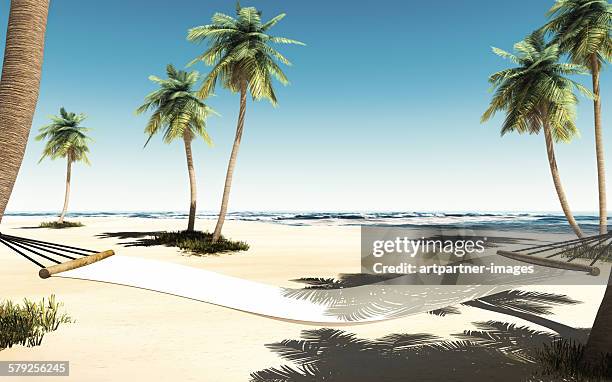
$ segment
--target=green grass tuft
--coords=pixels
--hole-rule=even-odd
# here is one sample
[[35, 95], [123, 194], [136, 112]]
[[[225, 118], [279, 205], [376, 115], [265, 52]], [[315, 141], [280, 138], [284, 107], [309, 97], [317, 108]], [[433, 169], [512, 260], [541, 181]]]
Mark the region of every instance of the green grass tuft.
[[241, 241], [231, 241], [222, 236], [216, 243], [212, 243], [212, 234], [207, 232], [195, 231], [178, 231], [174, 232], [162, 232], [154, 234], [152, 239], [145, 239], [146, 245], [163, 245], [176, 247], [189, 252], [195, 255], [206, 255], [226, 252], [245, 251], [249, 249], [249, 245]]
[[38, 303], [25, 299], [23, 305], [16, 304], [10, 301], [6, 301], [0, 302], [0, 351], [17, 344], [29, 347], [38, 346], [42, 343], [43, 338], [45, 334], [57, 330], [61, 324], [73, 322], [71, 318], [60, 311], [63, 304], [55, 301], [55, 295], [51, 295], [48, 300], [44, 299]]
[[602, 356], [598, 364], [587, 367], [581, 363], [585, 348], [584, 344], [572, 340], [564, 339], [557, 339], [550, 344], [546, 344], [535, 353], [535, 360], [541, 367], [541, 374], [548, 377], [559, 377], [558, 381], [590, 382], [609, 381], [612, 374], [612, 355]]
[[44, 222], [40, 223], [39, 228], [43, 228], [60, 229], [78, 227], [83, 227], [84, 225], [80, 222], [73, 222], [65, 221], [61, 223], [55, 221], [51, 221], [53, 222]]

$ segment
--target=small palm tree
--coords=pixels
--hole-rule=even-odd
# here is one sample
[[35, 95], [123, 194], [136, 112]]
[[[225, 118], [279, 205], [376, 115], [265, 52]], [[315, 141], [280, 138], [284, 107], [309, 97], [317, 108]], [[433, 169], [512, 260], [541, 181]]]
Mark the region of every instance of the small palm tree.
[[578, 132], [575, 123], [575, 106], [578, 101], [574, 93], [574, 88], [587, 95], [592, 96], [588, 89], [566, 77], [567, 75], [584, 74], [586, 69], [582, 65], [559, 62], [561, 52], [557, 44], [546, 44], [542, 31], [536, 31], [514, 46], [517, 56], [497, 48], [493, 48], [494, 53], [513, 62], [518, 67], [502, 70], [490, 76], [489, 81], [496, 90], [489, 107], [482, 116], [481, 122], [485, 122], [494, 116], [497, 111], [503, 111], [506, 115], [501, 131], [502, 136], [509, 132], [536, 134], [543, 130], [550, 169], [557, 195], [566, 218], [578, 237], [584, 236], [571, 211], [561, 182], [554, 151], [554, 142], [569, 142]]
[[190, 64], [201, 61], [214, 67], [205, 79], [198, 95], [203, 98], [212, 93], [218, 80], [230, 91], [240, 93], [240, 108], [235, 138], [228, 166], [220, 212], [213, 236], [213, 242], [219, 240], [227, 211], [234, 169], [242, 137], [246, 110], [247, 94], [249, 90], [254, 100], [267, 99], [276, 106], [277, 100], [272, 84], [273, 77], [284, 85], [288, 83], [288, 79], [280, 68], [279, 63], [290, 65], [289, 61], [270, 45], [274, 43], [305, 45], [301, 42], [268, 34], [269, 29], [285, 17], [283, 13], [262, 24], [261, 14], [256, 8], [250, 7], [242, 8], [238, 2], [236, 12], [236, 18], [217, 12], [212, 18], [212, 24], [196, 27], [189, 30], [187, 40], [194, 42], [208, 40], [210, 44], [208, 50], [194, 60]]
[[598, 179], [600, 226], [600, 234], [607, 234], [607, 215], [603, 137], [601, 121], [600, 72], [603, 64], [612, 58], [612, 39], [611, 35], [612, 19], [612, 5], [606, 0], [557, 0], [554, 6], [549, 10], [548, 15], [553, 18], [544, 26], [544, 30], [555, 33], [553, 42], [558, 43], [562, 51], [569, 54], [570, 59], [573, 63], [582, 65], [588, 68], [592, 77], [592, 86], [593, 92], [595, 136]]
[[136, 113], [141, 114], [149, 110], [154, 110], [145, 128], [145, 132], [148, 136], [145, 147], [154, 135], [163, 131], [163, 139], [165, 143], [170, 143], [176, 139], [182, 139], [184, 143], [190, 186], [190, 202], [188, 226], [187, 231], [194, 231], [197, 199], [196, 188], [196, 182], [191, 143], [197, 136], [201, 136], [208, 144], [212, 143], [206, 129], [206, 119], [212, 113], [217, 114], [198, 98], [192, 88], [199, 81], [199, 75], [197, 71], [189, 72], [176, 70], [173, 65], [168, 65], [166, 69], [168, 79], [161, 79], [155, 76], [150, 76], [149, 79], [159, 85], [159, 89], [146, 96], [145, 103], [138, 108]]
[[39, 141], [47, 139], [47, 141], [40, 161], [47, 157], [52, 159], [65, 158], [67, 162], [66, 182], [64, 203], [63, 208], [58, 221], [60, 224], [64, 223], [65, 215], [68, 208], [71, 183], [72, 164], [75, 162], [83, 162], [89, 165], [90, 163], [87, 155], [89, 152], [88, 144], [92, 141], [86, 134], [90, 129], [79, 125], [87, 118], [84, 114], [77, 114], [67, 111], [62, 106], [59, 116], [51, 116], [52, 123], [41, 128], [40, 133], [35, 139]]

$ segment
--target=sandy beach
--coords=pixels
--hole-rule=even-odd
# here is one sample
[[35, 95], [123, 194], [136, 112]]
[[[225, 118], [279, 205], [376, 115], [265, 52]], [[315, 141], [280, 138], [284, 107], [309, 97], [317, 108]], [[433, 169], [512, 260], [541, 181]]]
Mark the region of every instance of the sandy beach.
[[[25, 298], [37, 299], [55, 294], [75, 321], [46, 336], [41, 347], [29, 348], [18, 346], [0, 352], [0, 360], [70, 360], [70, 377], [53, 379], [70, 381], [165, 380], [188, 381], [247, 381], [251, 372], [285, 363], [266, 348], [265, 344], [284, 339], [298, 339], [301, 330], [315, 328], [310, 326], [274, 320], [182, 298], [122, 286], [75, 280], [52, 278], [44, 281], [37, 277], [37, 268], [4, 247], [0, 247], [2, 291], [1, 298], [19, 301]], [[247, 241], [252, 248], [247, 252], [209, 257], [187, 256], [174, 248], [125, 246], [137, 238], [135, 233], [182, 229], [185, 222], [179, 219], [81, 218], [86, 227], [59, 230], [31, 229], [40, 222], [40, 218], [6, 217], [3, 223], [3, 233], [45, 240], [99, 250], [112, 249], [124, 256], [134, 256], [186, 265], [277, 286], [300, 287], [289, 280], [308, 276], [333, 277], [340, 273], [359, 272], [360, 227], [338, 226], [291, 226], [259, 222], [227, 221], [225, 233], [227, 237]], [[471, 328], [474, 321], [498, 320], [526, 325], [534, 325], [520, 319], [468, 307], [461, 307], [462, 314], [443, 317], [421, 314], [384, 322], [342, 328], [366, 338], [376, 338], [392, 333], [433, 333], [442, 337]], [[552, 287], [531, 287], [527, 289], [563, 293], [583, 303], [579, 305], [557, 307], [549, 318], [572, 327], [590, 327], [605, 289], [599, 286]], [[196, 229], [212, 230], [214, 221], [198, 220]]]

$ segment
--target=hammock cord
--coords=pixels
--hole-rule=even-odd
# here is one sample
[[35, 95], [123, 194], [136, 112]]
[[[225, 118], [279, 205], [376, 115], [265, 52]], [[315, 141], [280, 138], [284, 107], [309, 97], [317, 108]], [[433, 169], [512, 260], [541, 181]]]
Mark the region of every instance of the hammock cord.
[[[98, 252], [98, 251], [70, 246], [54, 243], [8, 235], [0, 233], [0, 244], [2, 244], [42, 269], [46, 266], [34, 258], [38, 257], [46, 260], [54, 264], [59, 264], [63, 262], [51, 256], [59, 257], [71, 260], [75, 260], [79, 257], [90, 255]], [[71, 256], [76, 255], [77, 257]]]
[[[585, 256], [585, 249], [597, 249], [602, 248], [592, 258], [590, 266], [592, 266], [603, 256], [610, 251], [612, 244], [612, 231], [608, 233], [559, 242], [552, 243], [514, 250], [515, 253], [527, 255], [533, 255], [543, 253], [548, 253], [545, 258], [552, 258], [566, 254], [568, 258], [566, 262], [571, 262], [576, 259]], [[576, 252], [573, 254], [570, 252]]]

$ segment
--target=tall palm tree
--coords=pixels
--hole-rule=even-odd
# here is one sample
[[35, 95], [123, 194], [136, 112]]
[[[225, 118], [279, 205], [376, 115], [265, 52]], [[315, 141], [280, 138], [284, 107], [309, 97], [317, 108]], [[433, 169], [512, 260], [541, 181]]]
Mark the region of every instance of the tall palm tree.
[[136, 113], [141, 114], [149, 110], [154, 110], [145, 128], [145, 132], [148, 136], [145, 147], [155, 134], [163, 131], [163, 139], [165, 143], [170, 143], [176, 139], [182, 139], [184, 143], [190, 186], [190, 202], [188, 226], [187, 231], [194, 231], [197, 199], [196, 181], [192, 150], [192, 142], [197, 136], [201, 136], [208, 144], [212, 143], [206, 129], [206, 119], [214, 111], [197, 97], [196, 93], [192, 88], [198, 81], [200, 76], [197, 71], [188, 72], [175, 69], [173, 65], [168, 65], [166, 69], [168, 79], [161, 79], [155, 76], [150, 76], [149, 79], [159, 85], [159, 89], [146, 96], [145, 103], [138, 108]]
[[577, 236], [584, 237], [571, 211], [561, 182], [554, 151], [554, 142], [568, 142], [578, 133], [575, 123], [575, 106], [578, 101], [574, 93], [574, 88], [591, 97], [590, 91], [574, 81], [566, 77], [566, 75], [583, 74], [586, 69], [579, 64], [559, 63], [561, 52], [557, 44], [546, 44], [543, 32], [536, 31], [514, 46], [517, 56], [497, 48], [493, 48], [494, 53], [513, 62], [516, 67], [500, 71], [491, 75], [489, 81], [496, 90], [489, 107], [482, 116], [481, 122], [485, 122], [494, 116], [497, 111], [503, 111], [506, 115], [501, 131], [502, 136], [509, 132], [536, 134], [543, 130], [549, 165], [557, 195], [566, 218]]
[[60, 110], [60, 116], [52, 116], [52, 123], [41, 128], [40, 133], [35, 139], [39, 141], [47, 139], [40, 162], [47, 157], [53, 160], [60, 158], [66, 159], [67, 165], [66, 176], [65, 195], [63, 208], [59, 218], [58, 223], [64, 223], [65, 216], [68, 208], [71, 184], [72, 164], [75, 162], [83, 162], [89, 165], [90, 163], [87, 155], [90, 151], [88, 145], [92, 140], [86, 134], [90, 129], [79, 125], [87, 118], [84, 114], [78, 114], [67, 112], [63, 106]]
[[45, 34], [49, 0], [11, 0], [0, 86], [0, 154], [0, 222], [3, 216], [22, 162], [38, 97], [42, 66]]
[[603, 135], [601, 121], [600, 74], [602, 65], [612, 57], [612, 39], [611, 35], [612, 19], [612, 5], [606, 0], [558, 0], [550, 10], [547, 15], [553, 18], [545, 25], [544, 29], [555, 33], [553, 41], [559, 44], [562, 51], [569, 54], [570, 60], [574, 63], [582, 65], [588, 68], [592, 77], [592, 88], [595, 96], [593, 100], [594, 109], [595, 140], [598, 178], [600, 233], [604, 235], [607, 231], [607, 215]]
[[242, 7], [237, 3], [236, 18], [220, 13], [215, 13], [212, 18], [212, 24], [196, 27], [189, 30], [187, 40], [194, 42], [210, 41], [208, 50], [194, 60], [189, 65], [201, 61], [214, 67], [204, 81], [199, 93], [199, 97], [205, 97], [212, 93], [218, 80], [230, 91], [240, 93], [240, 107], [236, 133], [228, 166], [220, 212], [213, 236], [213, 243], [220, 238], [228, 206], [232, 180], [243, 132], [248, 91], [254, 100], [267, 99], [274, 105], [278, 103], [272, 84], [273, 77], [284, 85], [289, 83], [279, 64], [291, 65], [289, 61], [270, 44], [276, 43], [305, 45], [298, 41], [268, 34], [269, 30], [287, 15], [283, 13], [264, 23], [261, 20], [261, 12], [252, 7]]

